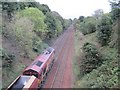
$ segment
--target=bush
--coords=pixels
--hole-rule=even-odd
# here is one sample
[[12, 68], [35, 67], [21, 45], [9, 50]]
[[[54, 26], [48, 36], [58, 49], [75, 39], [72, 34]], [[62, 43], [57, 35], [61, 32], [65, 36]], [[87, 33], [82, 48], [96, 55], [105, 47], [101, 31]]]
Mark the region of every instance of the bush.
[[0, 57], [2, 60], [2, 66], [3, 68], [6, 67], [10, 67], [8, 68], [12, 67], [12, 64], [15, 59], [15, 55], [12, 53], [13, 54], [8, 53], [3, 49], [1, 47], [0, 52]]
[[82, 60], [80, 68], [83, 69], [81, 71], [83, 75], [89, 73], [94, 69], [95, 69], [102, 64], [102, 57], [98, 50], [97, 50], [96, 46], [90, 43], [85, 43], [83, 46], [83, 51], [85, 55]]

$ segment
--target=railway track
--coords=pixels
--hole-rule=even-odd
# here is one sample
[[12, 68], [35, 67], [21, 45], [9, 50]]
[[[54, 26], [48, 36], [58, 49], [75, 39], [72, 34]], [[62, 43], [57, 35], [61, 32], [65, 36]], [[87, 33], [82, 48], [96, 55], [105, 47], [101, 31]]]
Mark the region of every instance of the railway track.
[[[72, 31], [73, 32], [72, 30], [68, 30], [59, 38], [58, 39], [56, 42], [57, 43], [54, 43], [53, 47], [55, 48], [56, 52], [55, 62], [46, 80], [46, 82], [44, 86], [42, 87], [45, 88], [52, 88], [50, 89], [55, 88], [61, 88], [65, 85], [63, 85], [64, 81], [64, 77], [66, 77], [64, 75], [66, 71], [66, 69], [64, 68], [69, 67], [65, 64], [68, 64], [69, 61], [67, 60], [70, 59], [70, 55], [72, 55], [71, 53], [71, 49], [70, 49], [73, 42], [71, 42], [72, 38], [73, 38], [72, 33], [73, 35]], [[69, 29], [71, 29], [70, 27]]]
[[[53, 79], [53, 75], [52, 74], [56, 72], [58, 64], [60, 63], [58, 59], [58, 56], [60, 56], [60, 53], [64, 51], [63, 50], [62, 48], [63, 48], [65, 44], [67, 39], [66, 35], [67, 31], [63, 34], [65, 35], [63, 35], [59, 38], [60, 39], [56, 41], [59, 42], [57, 41], [62, 42], [62, 45], [58, 43], [55, 43], [53, 47], [54, 47], [56, 51], [55, 55], [56, 57], [55, 56], [55, 61], [53, 66], [47, 78], [44, 86], [42, 87], [45, 88], [50, 88], [50, 86], [52, 82], [51, 82]], [[55, 47], [56, 46], [58, 47]]]
[[[64, 75], [64, 72], [65, 68], [64, 70], [67, 60], [65, 56], [68, 52], [69, 50], [68, 51], [69, 48], [65, 48], [64, 53], [65, 54], [62, 54], [61, 58], [62, 57], [57, 68], [56, 72], [54, 76], [54, 78], [50, 87], [51, 88], [61, 88], [61, 84], [63, 75]], [[69, 45], [70, 39], [69, 40], [70, 36], [70, 34], [67, 39], [67, 41], [65, 45], [63, 48], [63, 50], [65, 46], [66, 47], [67, 47], [68, 43]], [[59, 60], [59, 59], [58, 58], [58, 60]], [[65, 59], [66, 59], [66, 60], [65, 61]], [[62, 66], [61, 67], [61, 65], [62, 65]]]

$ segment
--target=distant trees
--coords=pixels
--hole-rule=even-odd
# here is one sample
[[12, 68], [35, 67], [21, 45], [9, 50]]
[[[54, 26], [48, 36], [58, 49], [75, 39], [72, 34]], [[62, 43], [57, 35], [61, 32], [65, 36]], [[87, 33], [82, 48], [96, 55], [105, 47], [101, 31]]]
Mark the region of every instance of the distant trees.
[[83, 21], [85, 17], [84, 16], [80, 16], [78, 20], [81, 22], [83, 22]]
[[80, 17], [79, 20], [81, 21], [77, 21], [80, 23], [80, 27], [79, 25], [80, 32], [81, 30], [84, 35], [95, 32], [96, 30], [96, 19], [93, 17], [89, 17], [83, 18], [85, 17]]

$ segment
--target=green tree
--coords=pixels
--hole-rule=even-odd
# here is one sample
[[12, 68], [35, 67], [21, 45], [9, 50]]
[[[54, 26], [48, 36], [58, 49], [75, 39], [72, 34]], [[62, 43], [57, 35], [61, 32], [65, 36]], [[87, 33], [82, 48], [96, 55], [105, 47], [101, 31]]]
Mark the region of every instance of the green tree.
[[30, 20], [34, 22], [34, 27], [33, 31], [40, 37], [43, 39], [45, 38], [47, 31], [46, 27], [47, 27], [45, 23], [44, 24], [45, 17], [43, 13], [38, 9], [37, 8], [29, 7], [31, 8], [27, 8], [19, 12], [18, 15], [21, 17], [26, 17], [30, 19]]
[[98, 24], [97, 29], [98, 27], [98, 35], [97, 35], [99, 43], [103, 46], [108, 44], [110, 40], [111, 33], [112, 29], [111, 30], [112, 27], [111, 26], [112, 22], [110, 16], [108, 14], [104, 14], [101, 19], [99, 23]]
[[87, 17], [82, 21], [84, 22], [80, 22], [80, 29], [84, 35], [95, 32], [96, 30], [96, 19], [95, 18], [91, 16], [92, 17]]
[[51, 12], [47, 12], [46, 15], [45, 23], [46, 23], [48, 30], [47, 36], [49, 39], [54, 37], [56, 33], [55, 29], [56, 31], [56, 20], [54, 16], [53, 16]]
[[112, 11], [111, 9], [111, 13], [112, 15], [111, 16], [113, 20], [114, 21], [120, 17], [120, 1], [115, 0], [111, 0], [113, 1], [110, 1], [111, 7]]
[[6, 13], [7, 13], [8, 19], [11, 20], [15, 11], [18, 10], [18, 6], [17, 2], [9, 2], [5, 0], [5, 2], [2, 2], [2, 11]]
[[80, 16], [79, 18], [80, 22], [84, 22], [83, 21], [85, 17], [84, 16]]
[[56, 21], [56, 25], [57, 35], [58, 37], [59, 33], [60, 35], [63, 30], [61, 21], [57, 20]]

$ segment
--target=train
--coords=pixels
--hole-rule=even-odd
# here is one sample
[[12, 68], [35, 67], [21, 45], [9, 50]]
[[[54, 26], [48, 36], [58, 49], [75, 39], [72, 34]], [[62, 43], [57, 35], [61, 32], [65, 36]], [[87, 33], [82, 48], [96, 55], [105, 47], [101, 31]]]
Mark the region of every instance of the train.
[[8, 87], [7, 90], [39, 90], [43, 85], [47, 76], [47, 75], [51, 69], [53, 65], [55, 58], [55, 49], [51, 47], [50, 47], [46, 49], [45, 49], [42, 54], [41, 54], [27, 67], [23, 70], [22, 74], [17, 77]]

